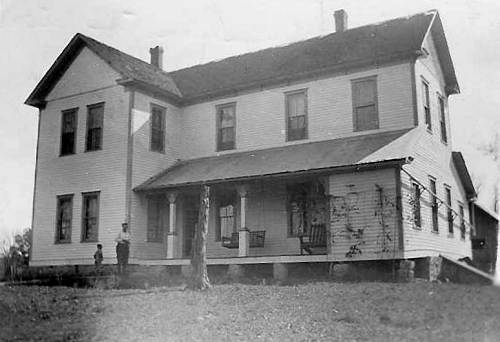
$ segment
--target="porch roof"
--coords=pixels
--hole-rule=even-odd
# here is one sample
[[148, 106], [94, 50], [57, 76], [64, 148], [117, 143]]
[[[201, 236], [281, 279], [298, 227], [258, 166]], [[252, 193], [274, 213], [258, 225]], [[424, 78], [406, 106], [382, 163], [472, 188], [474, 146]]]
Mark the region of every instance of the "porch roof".
[[402, 130], [313, 142], [290, 145], [267, 149], [233, 153], [182, 161], [154, 176], [133, 190], [138, 191], [146, 191], [208, 183], [213, 183], [271, 176], [282, 176], [311, 171], [327, 171], [335, 168], [350, 167], [359, 167], [376, 163], [404, 160], [410, 156], [408, 146], [415, 130]]

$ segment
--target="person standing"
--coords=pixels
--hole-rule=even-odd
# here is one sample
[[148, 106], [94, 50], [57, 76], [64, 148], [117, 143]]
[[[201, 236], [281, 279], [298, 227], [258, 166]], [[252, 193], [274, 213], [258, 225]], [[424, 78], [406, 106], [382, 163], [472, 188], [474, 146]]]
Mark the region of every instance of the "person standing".
[[118, 263], [118, 274], [123, 274], [126, 272], [126, 268], [128, 263], [129, 254], [130, 234], [128, 231], [128, 225], [125, 221], [122, 225], [122, 231], [120, 232], [115, 240], [117, 243], [116, 247], [116, 251]]
[[102, 244], [97, 244], [97, 249], [94, 255], [95, 265], [95, 272], [96, 276], [98, 276], [102, 275], [102, 263], [103, 259]]

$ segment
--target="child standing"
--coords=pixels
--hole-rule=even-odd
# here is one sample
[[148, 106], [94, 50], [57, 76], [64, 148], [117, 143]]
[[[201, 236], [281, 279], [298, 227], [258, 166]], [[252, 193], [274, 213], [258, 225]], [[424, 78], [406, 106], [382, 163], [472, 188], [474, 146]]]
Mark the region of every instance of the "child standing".
[[95, 265], [95, 269], [96, 275], [101, 275], [102, 273], [102, 263], [103, 259], [102, 244], [97, 244], [97, 249], [94, 255]]

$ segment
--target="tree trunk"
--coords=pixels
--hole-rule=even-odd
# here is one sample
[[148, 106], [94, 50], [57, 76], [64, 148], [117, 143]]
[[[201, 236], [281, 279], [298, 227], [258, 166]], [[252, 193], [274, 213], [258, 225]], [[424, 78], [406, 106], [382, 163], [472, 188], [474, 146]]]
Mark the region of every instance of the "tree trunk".
[[210, 288], [210, 283], [207, 272], [206, 253], [206, 239], [208, 231], [209, 203], [210, 190], [209, 186], [203, 186], [200, 196], [200, 204], [198, 218], [198, 223], [195, 229], [194, 246], [191, 262], [193, 270], [191, 282], [191, 288], [195, 289], [204, 290]]

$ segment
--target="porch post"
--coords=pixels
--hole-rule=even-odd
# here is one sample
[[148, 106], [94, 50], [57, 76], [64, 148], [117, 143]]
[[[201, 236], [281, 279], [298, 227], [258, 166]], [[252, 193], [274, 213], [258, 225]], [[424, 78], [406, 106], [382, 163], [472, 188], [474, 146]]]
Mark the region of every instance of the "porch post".
[[177, 193], [173, 192], [168, 194], [169, 206], [169, 226], [167, 238], [167, 259], [173, 259], [176, 255], [176, 246], [177, 246], [176, 242], [177, 238], [176, 233], [176, 203]]
[[247, 187], [243, 186], [238, 187], [238, 191], [240, 198], [240, 221], [239, 242], [239, 254], [238, 252], [239, 257], [245, 257], [249, 255], [249, 230], [247, 227], [246, 217], [247, 201]]

